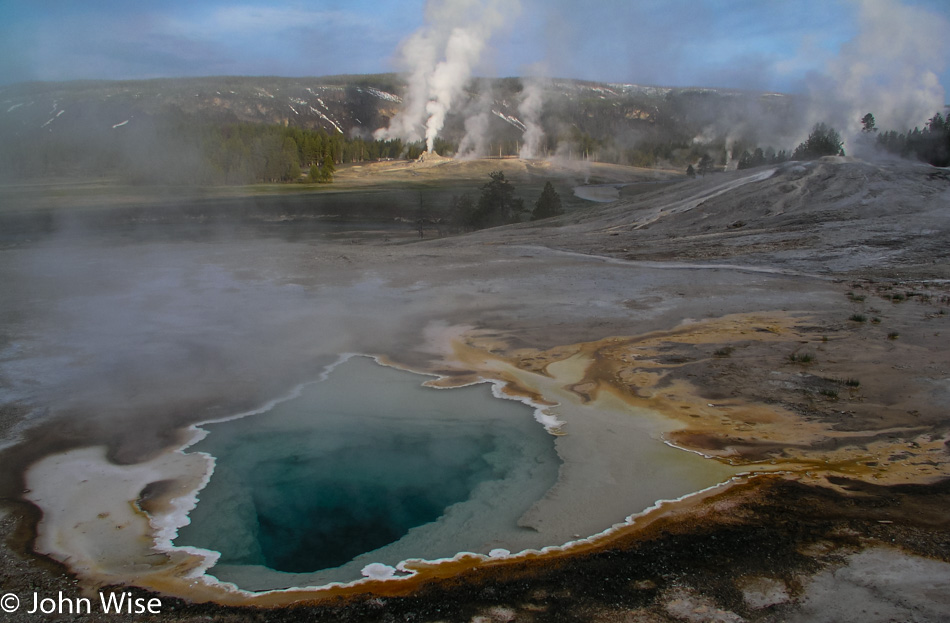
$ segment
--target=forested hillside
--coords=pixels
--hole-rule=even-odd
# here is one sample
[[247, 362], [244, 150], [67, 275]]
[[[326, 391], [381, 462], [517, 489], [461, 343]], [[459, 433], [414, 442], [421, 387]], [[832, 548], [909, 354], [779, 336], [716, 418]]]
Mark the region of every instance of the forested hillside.
[[[52, 176], [104, 176], [142, 184], [238, 184], [287, 181], [330, 181], [336, 165], [389, 158], [418, 158], [423, 143], [373, 139], [375, 130], [386, 127], [401, 108], [405, 84], [398, 75], [383, 75], [314, 78], [220, 77], [107, 82], [29, 83], [0, 88], [0, 179], [21, 180]], [[767, 155], [795, 148], [791, 140], [801, 128], [803, 111], [797, 98], [778, 94], [705, 89], [677, 89], [563, 80], [536, 82], [510, 78], [472, 80], [464, 101], [449, 116], [435, 148], [444, 156], [477, 146], [469, 155], [518, 156], [529, 124], [543, 133], [536, 157], [558, 156], [649, 167], [657, 165], [679, 167], [706, 162], [709, 168], [722, 167], [748, 153], [744, 166], [759, 162], [757, 148]], [[912, 132], [905, 132], [903, 142], [890, 133], [881, 145], [893, 151], [917, 153], [906, 145], [920, 143]], [[528, 90], [540, 90], [543, 106], [532, 112], [523, 106]]]

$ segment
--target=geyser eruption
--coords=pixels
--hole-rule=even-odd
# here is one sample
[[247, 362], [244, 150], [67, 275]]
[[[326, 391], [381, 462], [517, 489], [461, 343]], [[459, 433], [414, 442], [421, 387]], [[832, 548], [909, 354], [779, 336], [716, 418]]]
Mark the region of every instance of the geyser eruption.
[[541, 150], [541, 145], [544, 138], [544, 131], [541, 125], [541, 114], [543, 106], [543, 84], [537, 80], [527, 80], [524, 87], [523, 97], [518, 109], [526, 128], [523, 136], [524, 141], [518, 156], [523, 159], [533, 159], [539, 157]]
[[433, 152], [435, 140], [444, 126], [446, 117], [458, 100], [478, 63], [489, 40], [496, 30], [515, 16], [519, 9], [518, 0], [429, 0], [426, 6], [424, 25], [406, 40], [401, 49], [401, 63], [409, 73], [409, 81], [403, 109], [391, 121], [388, 128], [380, 128], [374, 135], [380, 139], [400, 138], [411, 142], [425, 138], [427, 151]]
[[862, 115], [873, 112], [881, 128], [913, 128], [944, 108], [945, 94], [938, 77], [945, 64], [948, 51], [946, 35], [950, 26], [942, 17], [921, 7], [909, 6], [897, 0], [855, 0], [858, 11], [859, 33], [842, 47], [839, 54], [829, 62], [823, 75], [813, 77], [810, 85], [816, 105], [812, 111], [810, 122], [826, 121], [843, 130], [846, 137], [859, 135]]
[[479, 98], [470, 109], [465, 111], [465, 134], [460, 143], [456, 157], [460, 159], [479, 158], [487, 155], [489, 147], [489, 132], [493, 95], [490, 87], [487, 83]]

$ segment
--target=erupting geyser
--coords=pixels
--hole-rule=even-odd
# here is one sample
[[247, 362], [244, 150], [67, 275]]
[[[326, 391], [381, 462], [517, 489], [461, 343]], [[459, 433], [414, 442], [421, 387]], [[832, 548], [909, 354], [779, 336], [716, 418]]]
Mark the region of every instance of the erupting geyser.
[[425, 139], [427, 151], [433, 152], [435, 140], [444, 126], [446, 116], [457, 102], [478, 63], [492, 34], [519, 11], [518, 0], [430, 0], [426, 5], [425, 24], [402, 44], [400, 60], [409, 73], [408, 85], [403, 108], [390, 122], [389, 127], [379, 129], [375, 134], [377, 139], [399, 138], [412, 142]]

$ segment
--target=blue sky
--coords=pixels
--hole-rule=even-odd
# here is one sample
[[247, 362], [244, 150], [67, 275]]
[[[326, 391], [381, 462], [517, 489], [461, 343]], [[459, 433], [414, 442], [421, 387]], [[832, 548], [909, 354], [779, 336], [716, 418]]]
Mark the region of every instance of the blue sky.
[[[30, 80], [115, 79], [215, 75], [269, 75], [298, 76], [395, 71], [399, 43], [424, 23], [424, 0], [319, 0], [308, 2], [261, 0], [230, 2], [190, 0], [152, 0], [148, 2], [109, 0], [0, 0], [0, 84]], [[799, 91], [810, 72], [821, 71], [859, 31], [859, 10], [862, 5], [900, 6], [894, 0], [521, 0], [521, 10], [516, 20], [497, 34], [479, 72], [483, 75], [520, 75], [541, 70], [549, 76], [676, 86], [713, 86], [785, 91]], [[950, 3], [946, 0], [904, 0], [902, 5], [932, 14], [934, 23], [950, 23]], [[950, 87], [950, 66], [930, 59], [942, 84]], [[947, 58], [946, 48], [934, 58]]]

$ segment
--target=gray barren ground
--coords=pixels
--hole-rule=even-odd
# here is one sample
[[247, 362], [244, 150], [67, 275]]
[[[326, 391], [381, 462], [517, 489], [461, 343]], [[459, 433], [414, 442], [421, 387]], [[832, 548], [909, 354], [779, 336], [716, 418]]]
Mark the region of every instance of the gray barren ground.
[[[935, 581], [950, 570], [950, 463], [947, 400], [950, 389], [950, 178], [946, 170], [908, 163], [825, 159], [683, 181], [613, 203], [573, 209], [556, 219], [409, 244], [365, 244], [249, 237], [131, 243], [111, 234], [106, 245], [78, 236], [5, 247], [0, 276], [10, 295], [0, 302], [5, 402], [0, 408], [4, 435], [2, 495], [7, 502], [0, 579], [4, 592], [79, 595], [90, 587], [47, 558], [30, 552], [40, 512], [24, 500], [23, 472], [40, 457], [71, 448], [105, 444], [116, 463], [134, 463], [174, 444], [180, 427], [250, 405], [313, 376], [341, 349], [377, 353], [400, 365], [464, 380], [471, 374], [493, 377], [527, 393], [529, 375], [556, 377], [563, 361], [586, 362], [566, 390], [584, 401], [608, 395], [657, 412], [677, 425], [667, 441], [760, 475], [663, 511], [608, 538], [558, 555], [477, 566], [425, 578], [406, 591], [352, 593], [335, 600], [253, 609], [164, 596], [163, 620], [465, 621], [614, 621], [945, 620], [950, 607]], [[432, 330], [466, 326], [452, 360], [426, 346]], [[288, 346], [272, 356], [273, 343]]]

